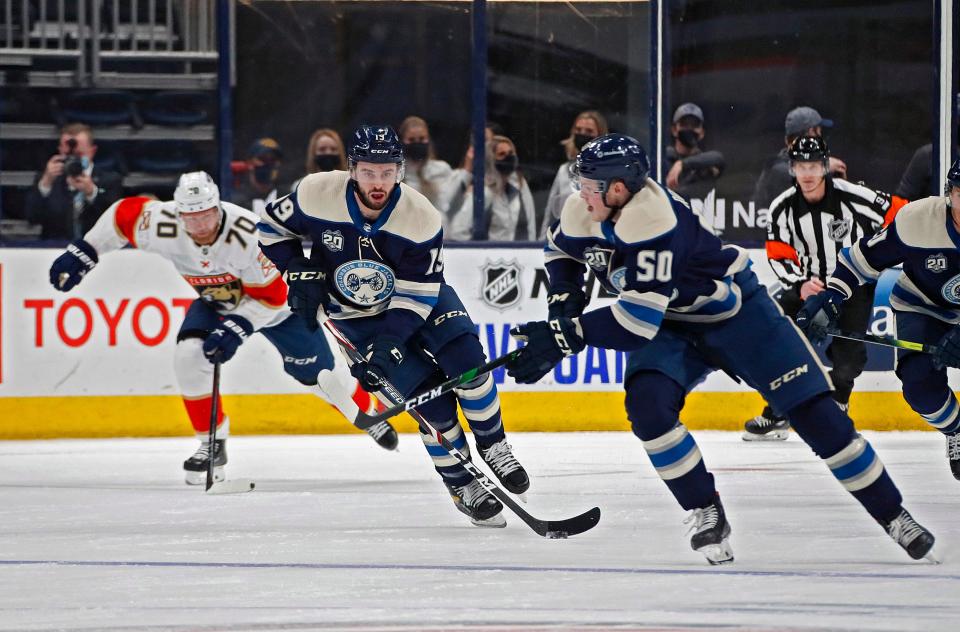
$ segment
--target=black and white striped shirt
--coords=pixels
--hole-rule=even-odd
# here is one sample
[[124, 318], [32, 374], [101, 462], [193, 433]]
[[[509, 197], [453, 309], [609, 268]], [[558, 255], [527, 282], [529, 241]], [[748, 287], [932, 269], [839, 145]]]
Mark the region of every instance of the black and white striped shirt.
[[892, 220], [896, 212], [907, 200], [839, 179], [828, 178], [826, 180], [826, 192], [822, 200], [816, 203], [808, 203], [796, 184], [782, 193], [771, 203], [766, 250], [771, 266], [785, 289], [790, 289], [813, 277], [828, 278], [835, 269], [839, 252], [845, 247], [850, 246], [866, 235], [871, 235]]

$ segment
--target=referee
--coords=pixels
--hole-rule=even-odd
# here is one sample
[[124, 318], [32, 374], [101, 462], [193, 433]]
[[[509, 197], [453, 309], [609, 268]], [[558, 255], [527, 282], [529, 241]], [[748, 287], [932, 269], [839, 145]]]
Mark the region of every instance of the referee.
[[[888, 224], [907, 200], [829, 176], [829, 150], [823, 138], [816, 136], [802, 136], [793, 141], [788, 151], [790, 172], [795, 184], [775, 198], [771, 205], [766, 250], [769, 261], [783, 288], [778, 300], [785, 313], [793, 318], [807, 297], [824, 290], [824, 280], [833, 274], [839, 251]], [[834, 338], [825, 352], [832, 365], [830, 373], [834, 386], [833, 398], [847, 411], [854, 381], [862, 372], [868, 358], [864, 342]], [[874, 284], [859, 286], [847, 303], [839, 323], [843, 330], [864, 332], [872, 315]], [[787, 438], [790, 423], [767, 405], [761, 413], [745, 423], [744, 440], [783, 440]]]

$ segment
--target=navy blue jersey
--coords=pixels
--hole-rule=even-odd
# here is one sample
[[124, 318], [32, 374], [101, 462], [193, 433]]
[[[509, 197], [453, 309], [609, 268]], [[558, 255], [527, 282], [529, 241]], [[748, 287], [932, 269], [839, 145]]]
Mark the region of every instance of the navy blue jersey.
[[644, 187], [623, 208], [617, 221], [594, 222], [589, 216], [585, 201], [578, 196], [569, 197], [561, 213], [561, 218], [548, 232], [545, 253], [546, 266], [551, 283], [583, 283], [583, 275], [589, 265], [606, 289], [618, 295], [618, 300], [611, 306], [588, 312], [579, 319], [586, 343], [596, 346], [621, 349], [635, 349], [655, 336], [663, 319], [703, 323], [724, 320], [736, 314], [741, 307], [741, 292], [733, 280], [734, 274], [747, 268], [750, 260], [746, 251], [723, 243], [702, 225], [685, 200], [648, 178]]
[[370, 222], [362, 216], [348, 172], [334, 172], [308, 174], [294, 192], [267, 205], [258, 226], [262, 251], [284, 272], [292, 257], [303, 256], [302, 240], [312, 240], [311, 260], [327, 272], [327, 287], [332, 301], [327, 311], [333, 319], [349, 319], [384, 314], [384, 330], [405, 340], [422, 325], [436, 304], [443, 277], [441, 215], [422, 194], [401, 183], [394, 188], [385, 207], [375, 222]]
[[955, 226], [945, 197], [930, 197], [909, 203], [901, 209], [892, 223], [872, 237], [863, 239], [841, 252], [836, 270], [827, 285], [849, 297], [858, 285], [875, 282], [883, 270], [902, 264], [902, 270], [891, 293], [890, 304], [894, 309], [925, 314], [949, 323], [960, 323], [960, 235]]

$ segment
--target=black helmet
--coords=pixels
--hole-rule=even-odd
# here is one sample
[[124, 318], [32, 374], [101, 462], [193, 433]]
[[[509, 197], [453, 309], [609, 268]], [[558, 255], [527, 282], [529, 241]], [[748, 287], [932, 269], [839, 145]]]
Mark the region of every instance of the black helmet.
[[946, 176], [945, 191], [944, 190], [945, 195], [949, 195], [951, 188], [956, 187], [960, 187], [960, 159], [957, 159], [952, 165], [948, 171]]
[[818, 136], [800, 136], [791, 143], [788, 153], [789, 160], [792, 162], [822, 162], [826, 165], [829, 161], [830, 152], [824, 139]]

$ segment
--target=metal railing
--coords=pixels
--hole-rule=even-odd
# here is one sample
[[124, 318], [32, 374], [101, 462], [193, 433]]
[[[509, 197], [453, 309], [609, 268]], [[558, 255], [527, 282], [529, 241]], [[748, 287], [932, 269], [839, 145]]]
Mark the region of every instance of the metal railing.
[[105, 62], [146, 61], [184, 62], [186, 74], [191, 71], [190, 64], [195, 61], [213, 61], [217, 59], [216, 0], [0, 0], [0, 65], [33, 66], [37, 59], [63, 59], [66, 63], [59, 69], [75, 72], [77, 85], [99, 86]]

